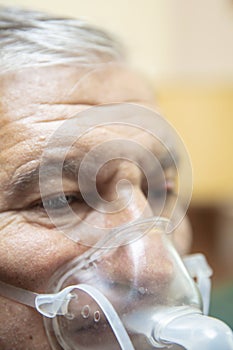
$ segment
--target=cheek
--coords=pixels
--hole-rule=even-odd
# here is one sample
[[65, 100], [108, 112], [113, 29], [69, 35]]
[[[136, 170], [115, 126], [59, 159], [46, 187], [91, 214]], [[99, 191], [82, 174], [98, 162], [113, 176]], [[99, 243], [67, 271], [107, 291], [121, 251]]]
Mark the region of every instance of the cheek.
[[19, 215], [9, 214], [7, 220], [8, 224], [1, 227], [1, 234], [2, 238], [0, 242], [0, 279], [18, 286], [38, 292], [45, 292], [47, 284], [51, 276], [59, 267], [83, 252], [87, 248], [78, 245], [65, 237], [63, 234], [51, 229], [51, 230], [30, 224], [22, 220]]
[[41, 316], [34, 310], [30, 308], [25, 306], [0, 297], [0, 311], [1, 309], [0, 318], [0, 349], [12, 349], [23, 350], [27, 349], [40, 350], [49, 350], [51, 349], [47, 341], [43, 325], [43, 320]]

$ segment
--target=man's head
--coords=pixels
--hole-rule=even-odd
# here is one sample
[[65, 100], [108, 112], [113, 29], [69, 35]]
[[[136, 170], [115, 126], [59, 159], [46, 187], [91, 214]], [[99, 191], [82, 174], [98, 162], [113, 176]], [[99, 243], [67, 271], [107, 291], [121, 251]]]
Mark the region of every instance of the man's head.
[[[66, 120], [96, 105], [129, 102], [152, 108], [154, 104], [153, 95], [146, 84], [125, 65], [121, 47], [109, 35], [78, 20], [54, 18], [44, 14], [20, 10], [0, 9], [0, 50], [1, 54], [0, 69], [0, 207], [0, 280], [19, 287], [41, 293], [45, 292], [49, 281], [54, 272], [64, 264], [85, 251], [87, 247], [72, 241], [64, 235], [49, 221], [42, 202], [39, 184], [38, 166], [49, 139]], [[147, 202], [142, 173], [133, 163], [122, 161], [116, 161], [98, 174], [98, 190], [106, 200], [113, 200], [115, 193], [115, 186], [122, 178], [128, 180], [135, 189], [135, 199], [128, 208], [114, 215], [104, 215], [86, 206], [80, 197], [76, 172], [69, 168], [63, 179], [63, 190], [67, 201], [72, 208], [102, 226], [111, 227], [132, 221]], [[0, 349], [30, 349], [41, 350], [50, 349], [44, 330], [42, 318], [36, 311], [28, 307], [0, 297]], [[71, 152], [70, 164], [85, 156], [89, 150], [109, 138], [112, 132], [115, 137], [130, 138], [145, 144], [159, 157], [160, 149], [155, 147], [152, 140], [142, 132], [130, 135], [127, 130], [106, 128], [88, 133]], [[187, 251], [190, 243], [189, 227], [184, 219], [176, 233], [177, 248], [183, 253]], [[55, 210], [61, 210], [64, 198], [58, 191], [55, 178], [47, 197], [49, 205]], [[167, 169], [165, 175], [167, 187], [172, 193], [172, 185], [175, 181], [172, 169]], [[55, 158], [60, 152], [58, 147], [53, 155]], [[57, 145], [62, 147], [62, 138]]]

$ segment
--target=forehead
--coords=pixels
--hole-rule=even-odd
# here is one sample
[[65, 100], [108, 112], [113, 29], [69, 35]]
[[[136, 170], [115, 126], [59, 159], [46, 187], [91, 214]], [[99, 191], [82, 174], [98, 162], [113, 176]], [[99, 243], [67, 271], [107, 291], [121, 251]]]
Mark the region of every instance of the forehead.
[[153, 105], [153, 95], [143, 81], [126, 67], [114, 64], [106, 64], [98, 66], [82, 68], [59, 66], [29, 69], [14, 73], [8, 73], [1, 77], [0, 86], [0, 161], [3, 166], [1, 172], [8, 176], [20, 170], [24, 164], [34, 163], [34, 159], [39, 158], [48, 139], [63, 122], [81, 111], [94, 105], [118, 102], [133, 102], [148, 106]]
[[39, 137], [40, 141], [42, 137], [46, 137], [58, 127], [60, 123], [84, 109], [94, 105], [116, 102], [138, 102], [144, 104], [149, 104], [153, 103], [153, 98], [148, 88], [139, 77], [124, 67], [116, 64], [106, 64], [97, 66], [83, 68], [59, 66], [29, 69], [25, 69], [16, 73], [9, 73], [2, 76], [0, 80], [0, 140], [0, 150], [11, 147], [11, 144], [19, 143], [26, 139], [30, 145], [30, 139], [35, 146], [37, 144], [35, 137]]
[[28, 116], [36, 118], [41, 121], [50, 117], [54, 114], [55, 118], [64, 117], [66, 112], [68, 117], [76, 105], [86, 105], [86, 106], [117, 102], [136, 102], [144, 104], [153, 104], [153, 95], [141, 78], [124, 66], [113, 64], [100, 65], [80, 68], [74, 67], [59, 66], [29, 69], [25, 69], [20, 72], [14, 73], [14, 72], [3, 75], [0, 81], [0, 90], [1, 98], [0, 102], [1, 110], [1, 118], [0, 123], [5, 123], [18, 120]]

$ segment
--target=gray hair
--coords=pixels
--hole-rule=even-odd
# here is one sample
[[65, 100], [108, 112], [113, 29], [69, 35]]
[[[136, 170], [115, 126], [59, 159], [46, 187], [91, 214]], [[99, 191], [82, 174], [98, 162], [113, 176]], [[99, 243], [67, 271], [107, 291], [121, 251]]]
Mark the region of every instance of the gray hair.
[[13, 70], [36, 66], [46, 66], [58, 64], [71, 65], [93, 65], [124, 60], [124, 50], [117, 40], [102, 30], [88, 24], [81, 20], [69, 18], [54, 17], [42, 12], [30, 11], [13, 7], [0, 7], [0, 73]]

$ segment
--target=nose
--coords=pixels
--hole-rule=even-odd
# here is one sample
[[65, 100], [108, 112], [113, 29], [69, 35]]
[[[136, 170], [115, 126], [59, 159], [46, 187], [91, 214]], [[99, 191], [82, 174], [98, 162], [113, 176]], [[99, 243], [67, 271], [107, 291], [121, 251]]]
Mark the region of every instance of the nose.
[[[161, 284], [167, 283], [171, 277], [173, 269], [173, 265], [171, 261], [164, 242], [164, 234], [155, 228], [155, 229], [144, 234], [143, 232], [134, 238], [130, 233], [130, 238], [125, 245], [119, 245], [117, 241], [112, 245], [110, 249], [105, 252], [97, 263], [97, 269], [96, 274], [103, 280], [125, 286], [142, 291], [146, 291], [151, 294], [161, 288]], [[117, 176], [112, 179], [108, 188], [108, 197], [106, 197], [109, 201], [114, 200], [114, 194], [117, 194], [120, 199], [117, 203], [122, 205], [120, 209], [116, 206], [116, 211], [100, 213], [95, 212], [96, 220], [106, 228], [113, 228], [120, 229], [122, 225], [133, 223], [153, 216], [153, 212], [147, 199], [141, 188], [141, 181], [142, 175], [140, 169], [136, 168], [134, 164], [125, 163], [121, 163], [118, 169]]]
[[[98, 268], [98, 273], [104, 278], [106, 278], [112, 282], [132, 288], [141, 292], [149, 294], [153, 294], [158, 293], [161, 288], [171, 280], [174, 269], [173, 262], [170, 255], [169, 243], [169, 239], [164, 231], [157, 227], [150, 228], [150, 224], [147, 229], [142, 230], [141, 234], [134, 239], [126, 240], [127, 244], [110, 249], [97, 264]], [[133, 224], [131, 233], [134, 233], [135, 228]], [[129, 226], [129, 232], [131, 229]]]
[[[139, 239], [132, 239], [126, 244], [115, 248], [109, 251], [98, 264], [98, 273], [103, 277], [120, 284], [127, 285], [132, 285], [132, 287], [149, 293], [154, 292], [170, 279], [173, 271], [173, 265], [169, 257], [164, 241], [164, 234], [155, 229], [145, 235], [139, 233]], [[118, 173], [119, 175], [112, 183], [117, 190], [120, 199], [123, 204], [123, 208], [113, 213], [106, 213], [105, 218], [105, 227], [114, 228], [140, 220], [140, 221], [153, 216], [153, 211], [146, 197], [141, 188], [141, 171], [132, 164], [127, 163], [121, 169], [125, 170]], [[121, 184], [120, 179], [125, 179]]]
[[118, 193], [119, 197], [121, 198], [121, 202], [122, 208], [113, 213], [107, 213], [105, 220], [105, 227], [112, 228], [120, 226], [124, 224], [133, 222], [136, 220], [147, 218], [153, 216], [153, 212], [144, 194], [139, 186], [131, 186], [131, 188], [128, 186], [122, 186]]
[[[170, 258], [166, 243], [168, 238], [165, 239], [166, 233], [155, 227], [145, 233], [141, 231], [138, 236], [134, 238], [129, 228], [130, 239], [126, 239], [127, 244], [117, 247], [117, 242], [114, 248], [109, 251], [98, 263], [98, 274], [101, 275], [101, 279], [106, 279], [118, 284], [126, 286], [129, 288], [150, 294], [158, 294], [162, 287], [171, 280], [174, 269], [172, 260]], [[123, 210], [114, 214], [109, 214], [107, 225], [114, 227], [118, 227], [124, 224], [128, 224], [132, 223], [132, 231], [134, 234], [134, 229], [135, 220], [143, 220], [153, 216], [153, 212], [144, 194], [140, 188], [137, 186], [134, 187], [132, 197], [127, 207]], [[127, 198], [127, 190], [122, 194]]]

